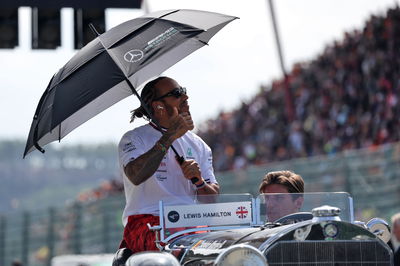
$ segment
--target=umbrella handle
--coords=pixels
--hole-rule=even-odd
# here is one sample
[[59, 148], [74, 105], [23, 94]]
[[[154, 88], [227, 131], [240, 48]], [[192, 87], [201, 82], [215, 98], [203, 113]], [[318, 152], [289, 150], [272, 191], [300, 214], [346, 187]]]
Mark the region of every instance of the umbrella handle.
[[[184, 157], [179, 155], [176, 151], [174, 147], [171, 144], [171, 147], [176, 155], [176, 159], [180, 165], [184, 162]], [[190, 179], [192, 183], [193, 184], [197, 183], [199, 180], [199, 178], [195, 177], [194, 177]]]
[[184, 157], [179, 155], [180, 154], [177, 154], [174, 148], [172, 147], [174, 146], [171, 146], [173, 149], [176, 155], [176, 159], [180, 165], [184, 162]]

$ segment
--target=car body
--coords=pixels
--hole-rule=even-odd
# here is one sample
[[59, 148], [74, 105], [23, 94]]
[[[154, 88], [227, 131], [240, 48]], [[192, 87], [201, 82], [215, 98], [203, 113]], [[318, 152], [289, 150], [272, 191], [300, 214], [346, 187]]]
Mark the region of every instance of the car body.
[[[386, 222], [380, 219], [374, 219], [367, 223], [354, 221], [353, 204], [352, 198], [345, 192], [336, 193], [262, 194], [254, 198], [250, 194], [223, 195], [193, 199], [194, 204], [168, 205], [169, 200], [160, 201], [160, 225], [151, 227], [157, 235], [157, 241], [161, 252], [173, 254], [180, 265], [362, 265], [393, 265], [393, 254], [387, 243], [390, 237], [389, 228]], [[279, 206], [279, 202], [286, 202], [283, 197], [288, 197], [302, 201], [301, 207], [294, 213], [283, 213], [287, 206]], [[135, 265], [135, 254], [127, 260], [127, 265]], [[277, 219], [270, 220], [276, 214], [283, 216]], [[150, 252], [140, 256], [152, 256]]]

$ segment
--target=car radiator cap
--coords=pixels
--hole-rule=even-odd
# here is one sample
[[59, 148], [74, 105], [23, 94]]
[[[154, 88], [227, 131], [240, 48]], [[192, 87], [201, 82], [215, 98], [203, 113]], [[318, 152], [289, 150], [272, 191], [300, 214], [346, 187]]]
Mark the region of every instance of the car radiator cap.
[[341, 211], [339, 208], [327, 205], [325, 205], [312, 209], [312, 213], [314, 217], [334, 217], [339, 216]]

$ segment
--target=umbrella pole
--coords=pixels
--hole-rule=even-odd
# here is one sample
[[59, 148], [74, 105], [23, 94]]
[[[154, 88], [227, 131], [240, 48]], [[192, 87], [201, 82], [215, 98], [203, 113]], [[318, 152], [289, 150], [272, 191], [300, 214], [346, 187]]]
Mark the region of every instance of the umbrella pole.
[[[130, 81], [126, 76], [125, 79], [128, 85], [132, 91], [136, 96], [139, 100], [141, 104], [149, 116], [151, 120], [155, 125], [160, 132], [162, 133], [162, 129], [161, 128], [158, 124], [156, 120], [154, 120], [150, 112], [150, 111], [138, 93]], [[179, 154], [176, 150], [172, 144], [171, 147], [176, 156], [177, 161], [181, 164], [184, 162], [184, 157], [180, 155]]]
[[92, 31], [96, 36], [97, 37], [100, 35], [97, 31], [93, 24], [91, 23], [89, 23], [89, 26]]
[[[127, 83], [132, 91], [137, 97], [141, 103], [141, 104], [148, 114], [149, 114], [150, 118], [156, 126], [159, 131], [162, 132], [161, 128], [158, 124], [153, 118], [146, 105], [143, 101], [140, 96], [135, 89], [130, 81], [126, 76], [125, 79]], [[183, 156], [180, 156], [172, 144], [171, 147], [176, 156], [176, 158], [180, 165], [181, 164], [182, 164], [184, 160]], [[100, 35], [92, 23], [89, 23], [89, 26], [93, 32], [96, 36], [97, 37]]]
[[[158, 130], [162, 133], [161, 127], [158, 124], [153, 118], [151, 114], [146, 105], [140, 96], [135, 89], [130, 81], [126, 76], [125, 79], [132, 92], [136, 95], [139, 100], [141, 104], [148, 114], [150, 118], [156, 126]], [[176, 156], [177, 161], [181, 164], [184, 162], [184, 157], [179, 155], [175, 148], [174, 148], [172, 144], [171, 147]], [[92, 23], [89, 23], [89, 26], [93, 32], [96, 36], [97, 37], [100, 35]]]

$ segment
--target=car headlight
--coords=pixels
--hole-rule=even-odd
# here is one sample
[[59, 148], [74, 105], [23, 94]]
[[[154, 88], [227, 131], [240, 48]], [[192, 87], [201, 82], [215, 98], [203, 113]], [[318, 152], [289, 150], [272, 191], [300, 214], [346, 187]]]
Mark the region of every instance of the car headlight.
[[131, 255], [129, 258], [126, 262], [125, 266], [180, 266], [179, 262], [172, 254], [159, 252], [142, 252]]
[[215, 261], [215, 265], [220, 266], [234, 265], [253, 266], [264, 266], [268, 265], [266, 259], [262, 253], [257, 249], [251, 246], [243, 244], [235, 245], [228, 248], [219, 254]]

